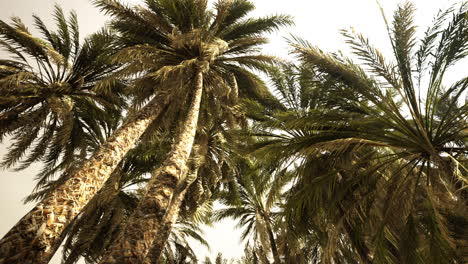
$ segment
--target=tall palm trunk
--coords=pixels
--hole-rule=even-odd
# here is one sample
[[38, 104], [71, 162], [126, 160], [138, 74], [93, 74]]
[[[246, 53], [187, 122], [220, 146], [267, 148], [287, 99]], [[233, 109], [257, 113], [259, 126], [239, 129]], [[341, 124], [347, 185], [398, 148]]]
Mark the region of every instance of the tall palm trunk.
[[289, 247], [289, 242], [287, 240], [287, 235], [285, 235], [285, 239], [283, 248], [284, 262], [286, 264], [292, 264], [291, 259], [291, 253]]
[[277, 246], [274, 236], [273, 230], [269, 219], [270, 218], [266, 217], [265, 218], [266, 227], [270, 242], [270, 244], [275, 264], [280, 264], [281, 262]]
[[158, 234], [157, 238], [155, 239], [151, 248], [144, 261], [144, 264], [157, 264], [161, 256], [174, 224], [177, 220], [179, 215], [179, 211], [189, 186], [196, 180], [198, 172], [198, 166], [186, 178], [183, 183], [178, 186], [177, 187], [168, 207], [159, 229], [156, 233]]
[[4, 237], [0, 242], [0, 264], [37, 264], [48, 263], [61, 241], [60, 236], [62, 232], [101, 188], [126, 153], [132, 148], [151, 122], [156, 119], [169, 100], [170, 94], [160, 93], [134, 116], [123, 125], [94, 153], [90, 159], [84, 162], [80, 169], [75, 172], [68, 180], [40, 202], [19, 221]]
[[[198, 71], [196, 78], [195, 89], [190, 107], [185, 121], [175, 143], [167, 157], [159, 168], [153, 172], [144, 197], [141, 201], [132, 217], [130, 219], [125, 229], [120, 235], [114, 246], [110, 248], [107, 254], [100, 263], [103, 264], [133, 264], [144, 263], [144, 260], [157, 236], [169, 206], [171, 198], [175, 192], [179, 180], [186, 172], [187, 163], [193, 144], [196, 132], [203, 87], [203, 71]], [[158, 237], [156, 241], [159, 245], [159, 239], [164, 239]]]

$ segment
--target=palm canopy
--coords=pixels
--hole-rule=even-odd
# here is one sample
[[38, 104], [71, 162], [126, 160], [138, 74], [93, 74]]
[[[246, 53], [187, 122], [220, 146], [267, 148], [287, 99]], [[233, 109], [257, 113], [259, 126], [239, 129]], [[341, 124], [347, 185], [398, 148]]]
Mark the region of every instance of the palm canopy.
[[347, 104], [349, 97], [342, 97], [341, 90], [344, 86], [302, 65], [287, 67], [271, 76], [275, 90], [286, 109], [260, 114], [252, 104], [251, 109], [261, 122], [254, 126], [252, 133], [261, 141], [253, 143], [254, 154], [271, 166], [288, 173], [275, 173], [272, 187], [269, 191], [270, 201], [285, 190], [284, 218], [288, 232], [280, 232], [277, 239], [279, 251], [292, 261], [295, 250], [306, 241], [310, 247], [300, 250], [307, 256], [327, 262], [346, 259], [348, 263], [356, 263], [360, 260], [366, 263], [398, 263], [403, 261], [418, 262], [433, 262], [439, 257], [460, 261], [463, 254], [463, 231], [455, 226], [466, 226], [466, 207], [447, 192], [443, 184], [431, 182], [431, 189], [424, 184], [439, 169], [431, 168], [429, 172], [423, 165], [405, 166], [404, 160], [389, 163], [387, 158], [392, 152], [379, 146], [345, 144], [339, 141], [338, 132], [334, 126], [338, 122], [348, 122], [342, 118], [351, 115], [356, 119], [365, 117], [364, 113], [356, 108], [356, 104]]
[[[167, 80], [169, 76], [180, 80], [192, 80], [195, 71], [199, 68], [206, 70], [204, 77], [205, 92], [211, 92], [218, 98], [235, 98], [239, 95], [256, 98], [265, 102], [274, 103], [274, 98], [270, 96], [266, 87], [251, 70], [265, 70], [265, 65], [274, 62], [275, 58], [260, 54], [259, 46], [268, 42], [263, 34], [277, 29], [281, 26], [291, 24], [291, 19], [287, 16], [279, 15], [262, 18], [245, 18], [255, 7], [251, 2], [243, 0], [215, 2], [213, 12], [207, 8], [207, 1], [201, 0], [182, 0], [178, 1], [162, 0], [144, 0], [145, 6], [125, 6], [117, 1], [105, 0], [97, 0], [96, 5], [115, 18], [110, 25], [121, 34], [120, 40], [127, 48], [117, 54], [115, 60], [126, 64], [126, 68], [118, 73], [125, 76], [143, 72], [145, 77], [136, 82], [133, 86], [138, 88], [141, 101], [154, 93], [155, 81]], [[183, 99], [188, 94], [184, 90], [177, 92]]]
[[[119, 68], [119, 64], [111, 63], [109, 59], [117, 46], [113, 32], [104, 29], [87, 37], [81, 43], [76, 13], [71, 12], [67, 20], [60, 6], [56, 6], [53, 15], [56, 21], [57, 31], [51, 31], [38, 16], [34, 16], [35, 26], [43, 38], [34, 37], [18, 17], [13, 17], [10, 25], [0, 20], [0, 46], [10, 54], [10, 58], [0, 60], [0, 140], [8, 135], [12, 136], [12, 146], [3, 161], [3, 166], [10, 167], [21, 161], [20, 170], [35, 161], [41, 160], [52, 168], [62, 154], [64, 160], [71, 161], [76, 153], [85, 156], [92, 151], [87, 146], [91, 139], [87, 135], [94, 134], [96, 138], [103, 140], [106, 134], [99, 128], [116, 110], [123, 102], [119, 95], [119, 91], [123, 86], [121, 82], [114, 83], [111, 87], [113, 93], [98, 92], [93, 88], [97, 82]], [[29, 154], [24, 158], [29, 149]]]
[[[466, 224], [466, 150], [467, 106], [461, 97], [467, 89], [466, 77], [446, 87], [444, 77], [448, 68], [466, 56], [467, 36], [466, 3], [457, 11], [451, 9], [438, 15], [434, 26], [429, 28], [416, 52], [412, 14], [415, 8], [409, 3], [404, 3], [396, 10], [389, 34], [395, 54], [395, 64], [391, 63], [361, 35], [351, 31], [343, 32], [355, 54], [364, 63], [362, 67], [340, 54], [328, 54], [300, 39], [292, 43], [293, 51], [302, 63], [298, 74], [279, 74], [273, 78], [276, 89], [287, 110], [259, 114], [259, 134], [263, 140], [256, 144], [258, 155], [274, 162], [282, 161], [283, 167], [294, 161], [296, 179], [288, 195], [286, 212], [293, 228], [302, 233], [316, 236], [320, 244], [322, 258], [356, 260], [375, 263], [392, 263], [463, 262], [464, 242], [456, 226]], [[260, 110], [253, 104], [252, 109]]]
[[[449, 68], [464, 57], [468, 48], [467, 5], [463, 4], [459, 11], [449, 10], [438, 15], [433, 26], [428, 29], [418, 49], [416, 49], [415, 28], [412, 22], [414, 9], [411, 3], [407, 2], [399, 6], [395, 14], [389, 33], [395, 57], [395, 63], [390, 62], [361, 35], [352, 31], [343, 32], [354, 53], [364, 63], [362, 68], [349, 59], [336, 55], [327, 54], [304, 41], [293, 43], [293, 51], [306, 64], [345, 86], [344, 92], [349, 95], [350, 104], [355, 105], [363, 112], [363, 118], [357, 119], [350, 116], [345, 125], [335, 125], [336, 135], [344, 144], [360, 144], [389, 148], [394, 153], [386, 158], [388, 162], [399, 160], [408, 165], [421, 164], [427, 169], [435, 167], [446, 176], [441, 178], [445, 185], [450, 186], [447, 191], [452, 192], [458, 189], [457, 195], [465, 196], [462, 190], [467, 182], [467, 171], [463, 165], [466, 154], [467, 104], [459, 97], [467, 91], [468, 83], [465, 77], [446, 87], [444, 77]], [[438, 182], [438, 175], [434, 175], [427, 180]], [[448, 16], [453, 13], [453, 19], [447, 22]]]

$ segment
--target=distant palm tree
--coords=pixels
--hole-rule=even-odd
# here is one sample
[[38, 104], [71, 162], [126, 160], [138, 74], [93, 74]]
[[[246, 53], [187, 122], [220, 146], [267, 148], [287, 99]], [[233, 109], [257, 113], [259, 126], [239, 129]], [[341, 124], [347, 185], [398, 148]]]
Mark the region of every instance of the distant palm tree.
[[[99, 7], [116, 18], [112, 26], [121, 33], [124, 42], [131, 46], [120, 53], [118, 59], [129, 64], [126, 75], [133, 69], [147, 68], [147, 70], [153, 72], [150, 76], [163, 82], [169, 80], [178, 81], [172, 92], [181, 95], [179, 100], [185, 107], [180, 108], [183, 117], [171, 151], [159, 169], [154, 172], [145, 195], [121, 236], [102, 263], [141, 263], [151, 247], [165, 215], [177, 215], [177, 211], [167, 211], [170, 200], [177, 188], [179, 181], [185, 178], [187, 163], [195, 137], [200, 109], [203, 95], [206, 101], [203, 105], [209, 106], [214, 103], [221, 106], [228, 98], [245, 97], [275, 101], [256, 76], [249, 69], [264, 69], [266, 64], [274, 62], [274, 58], [259, 54], [257, 47], [266, 42], [263, 33], [272, 31], [282, 25], [291, 23], [288, 16], [277, 16], [255, 19], [244, 19], [254, 7], [252, 3], [243, 0], [231, 1], [220, 1], [215, 4], [215, 13], [207, 9], [207, 1], [199, 0], [151, 0], [145, 1], [146, 8], [140, 7], [132, 8], [124, 6], [115, 1], [95, 1]], [[178, 210], [176, 205], [172, 210]]]
[[252, 238], [255, 247], [259, 246], [266, 251], [271, 251], [274, 259], [274, 263], [281, 263], [281, 260], [275, 235], [274, 225], [279, 215], [273, 210], [279, 196], [270, 195], [271, 188], [274, 183], [271, 176], [259, 165], [247, 161], [239, 163], [239, 177], [238, 181], [239, 185], [239, 198], [237, 203], [230, 203], [229, 200], [221, 199], [223, 205], [228, 207], [216, 211], [214, 216], [215, 222], [227, 218], [231, 218], [239, 220], [238, 226], [244, 229], [241, 238], [244, 240]]
[[199, 243], [207, 247], [208, 247], [208, 242], [203, 239], [204, 234], [198, 225], [190, 222], [190, 220], [179, 220], [171, 231], [171, 234], [166, 244], [160, 260], [158, 263], [176, 264], [189, 263], [198, 263], [197, 255], [187, 239], [189, 238], [195, 240]]
[[227, 259], [223, 257], [222, 253], [218, 253], [213, 263], [209, 257], [206, 257], [204, 262], [202, 263], [205, 264], [230, 264], [235, 262], [232, 260]]
[[247, 245], [244, 251], [244, 255], [236, 262], [239, 264], [263, 264], [269, 260], [262, 256], [258, 256], [259, 252], [258, 248], [252, 247]]

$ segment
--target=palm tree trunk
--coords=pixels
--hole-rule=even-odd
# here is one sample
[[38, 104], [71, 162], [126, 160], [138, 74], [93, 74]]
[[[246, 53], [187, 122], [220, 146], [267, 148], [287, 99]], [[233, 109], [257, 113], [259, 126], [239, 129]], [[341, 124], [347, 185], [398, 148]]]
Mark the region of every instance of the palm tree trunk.
[[203, 87], [203, 74], [200, 70], [197, 74], [194, 95], [186, 119], [178, 136], [176, 142], [167, 157], [159, 168], [153, 172], [144, 197], [136, 209], [134, 214], [130, 219], [125, 229], [120, 235], [115, 245], [109, 249], [109, 251], [100, 263], [103, 264], [133, 264], [144, 263], [144, 260], [155, 240], [159, 243], [164, 243], [165, 241], [159, 242], [160, 237], [156, 238], [163, 222], [164, 217], [167, 212], [171, 198], [175, 192], [179, 180], [186, 172], [186, 166], [193, 144], [196, 132]]
[[286, 241], [282, 242], [284, 243], [283, 249], [284, 261], [285, 264], [291, 264], [291, 260], [289, 246], [289, 241], [287, 239], [287, 235], [285, 232], [284, 239]]
[[269, 220], [266, 216], [265, 218], [266, 226], [270, 242], [270, 244], [275, 264], [280, 264], [281, 262], [280, 257], [278, 251], [277, 245], [275, 240], [273, 231]]
[[0, 264], [38, 264], [47, 263], [58, 247], [61, 233], [82, 210], [85, 206], [102, 187], [120, 161], [130, 149], [132, 149], [137, 141], [152, 121], [156, 119], [168, 102], [170, 94], [160, 93], [134, 116], [123, 125], [94, 153], [90, 159], [84, 162], [80, 169], [75, 172], [68, 180], [40, 202], [19, 221], [3, 238], [0, 242]]
[[190, 173], [190, 174], [185, 180], [183, 184], [181, 184], [177, 187], [168, 207], [158, 232], [157, 230], [158, 237], [154, 241], [152, 246], [149, 252], [144, 261], [144, 264], [157, 264], [161, 256], [174, 224], [177, 221], [180, 209], [186, 193], [191, 184], [196, 180], [198, 172], [198, 167]]
[[[103, 207], [115, 208], [115, 197], [117, 197], [121, 191], [120, 182], [124, 174], [122, 165], [124, 163], [121, 161], [117, 168], [112, 173], [112, 174], [101, 189], [82, 210], [81, 215], [74, 219], [74, 223], [68, 226], [72, 230], [62, 232], [62, 236], [70, 233], [75, 235], [76, 230], [75, 226], [79, 227], [86, 226], [93, 229], [88, 229], [89, 234], [86, 238], [86, 243], [75, 244], [74, 247], [78, 247], [81, 249], [88, 249], [100, 234], [99, 229], [103, 226], [100, 224], [90, 226], [89, 219], [88, 217], [93, 213], [96, 208]], [[72, 264], [81, 257], [80, 253], [84, 250], [79, 250], [69, 253], [66, 259], [63, 259], [61, 264]], [[75, 241], [76, 237], [68, 237], [68, 238], [63, 247], [69, 243], [70, 243], [70, 239]], [[92, 224], [96, 224], [94, 220]], [[80, 218], [84, 216], [84, 219]]]

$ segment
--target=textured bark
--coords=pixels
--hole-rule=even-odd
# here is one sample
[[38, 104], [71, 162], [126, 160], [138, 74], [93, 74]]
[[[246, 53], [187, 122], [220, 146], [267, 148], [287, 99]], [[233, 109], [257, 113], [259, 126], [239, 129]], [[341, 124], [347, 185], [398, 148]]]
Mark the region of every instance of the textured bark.
[[154, 171], [147, 187], [146, 193], [130, 219], [125, 229], [120, 235], [114, 246], [110, 248], [107, 254], [100, 263], [103, 264], [133, 264], [144, 263], [144, 260], [157, 236], [162, 224], [171, 200], [175, 191], [180, 178], [186, 173], [186, 166], [193, 144], [195, 137], [202, 94], [203, 88], [203, 74], [201, 71], [197, 74], [193, 98], [186, 119], [178, 136], [175, 144], [166, 158], [161, 167]]
[[61, 233], [100, 189], [124, 156], [134, 145], [148, 126], [162, 111], [169, 99], [169, 94], [162, 93], [157, 96], [119, 129], [94, 153], [90, 159], [83, 163], [83, 166], [58, 188], [40, 202], [19, 221], [4, 237], [0, 242], [0, 264], [17, 264], [47, 263], [58, 247]]
[[290, 252], [288, 244], [289, 244], [287, 240], [287, 234], [285, 237], [286, 242], [285, 240], [284, 243], [283, 249], [284, 261], [285, 259], [284, 263], [287, 264], [292, 264], [290, 254], [291, 256], [291, 252]]
[[185, 197], [187, 191], [191, 184], [196, 180], [198, 172], [198, 167], [186, 177], [186, 178], [177, 188], [174, 194], [171, 199], [170, 204], [168, 207], [165, 215], [160, 226], [160, 228], [157, 232], [158, 235], [145, 259], [144, 264], [157, 264], [161, 256], [167, 241], [170, 235], [173, 226], [177, 220], [179, 215], [180, 208]]

